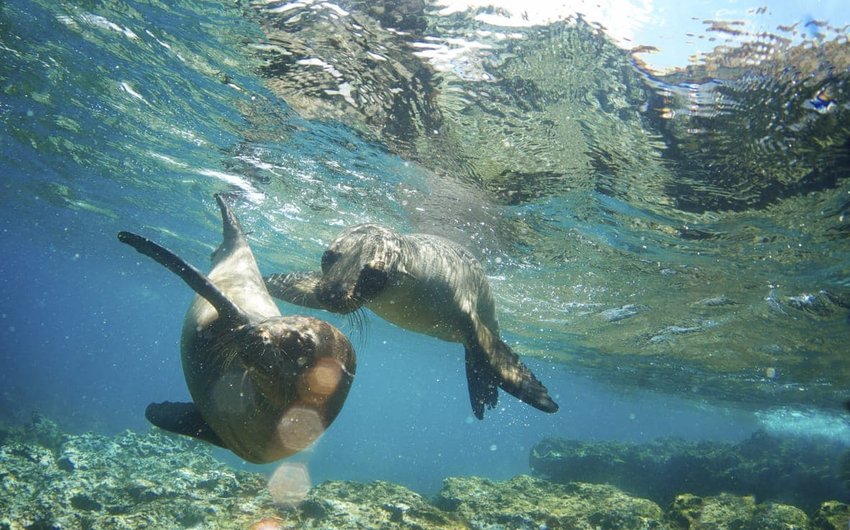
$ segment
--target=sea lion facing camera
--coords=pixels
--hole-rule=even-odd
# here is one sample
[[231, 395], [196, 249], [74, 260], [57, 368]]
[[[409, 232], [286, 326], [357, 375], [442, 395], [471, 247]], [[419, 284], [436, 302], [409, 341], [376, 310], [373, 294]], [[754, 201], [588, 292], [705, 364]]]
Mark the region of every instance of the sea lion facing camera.
[[223, 221], [223, 241], [212, 256], [213, 267], [207, 277], [170, 251], [143, 237], [127, 232], [118, 233], [119, 240], [152, 258], [182, 278], [197, 294], [185, 317], [181, 342], [183, 371], [193, 402], [150, 404], [145, 413], [150, 422], [165, 430], [198, 438], [225, 448], [253, 463], [265, 463], [291, 455], [307, 447], [330, 425], [342, 408], [355, 374], [355, 354], [348, 339], [332, 325], [314, 318], [299, 316], [282, 316], [267, 290], [239, 223], [220, 195], [216, 195]]
[[476, 417], [482, 420], [485, 407], [492, 408], [497, 404], [499, 387], [523, 401], [545, 412], [555, 412], [559, 407], [549, 396], [546, 388], [499, 337], [494, 301], [481, 265], [466, 249], [444, 238], [425, 234], [402, 235], [377, 225], [363, 224], [348, 228], [333, 241], [321, 257], [321, 272], [274, 274], [265, 278], [270, 293], [277, 298], [304, 306], [323, 309], [339, 313], [348, 313], [365, 306], [386, 320], [401, 327], [448, 341], [464, 343], [466, 370], [471, 406]]

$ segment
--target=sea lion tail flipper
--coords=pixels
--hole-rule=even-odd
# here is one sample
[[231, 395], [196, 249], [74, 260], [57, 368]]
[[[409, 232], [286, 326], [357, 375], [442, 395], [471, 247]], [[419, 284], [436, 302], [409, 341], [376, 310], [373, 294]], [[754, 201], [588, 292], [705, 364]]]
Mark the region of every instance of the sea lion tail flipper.
[[167, 431], [200, 439], [215, 445], [226, 448], [223, 442], [202, 417], [197, 406], [193, 403], [164, 402], [162, 403], [151, 403], [146, 407], [145, 416], [153, 425]]
[[133, 233], [123, 231], [118, 234], [119, 241], [129, 245], [139, 252], [151, 258], [176, 274], [198, 294], [212, 304], [221, 316], [243, 322], [249, 321], [247, 315], [238, 307], [202, 273], [171, 251], [148, 239]]
[[485, 407], [489, 409], [494, 408], [498, 399], [498, 392], [499, 380], [486, 355], [479, 346], [465, 345], [465, 359], [466, 371], [470, 401], [475, 416], [479, 420], [483, 419]]
[[323, 274], [319, 272], [312, 271], [310, 272], [297, 272], [285, 274], [281, 273], [273, 274], [263, 278], [267, 289], [272, 296], [278, 299], [301, 306], [319, 309], [325, 309], [318, 299], [316, 294], [319, 281]]

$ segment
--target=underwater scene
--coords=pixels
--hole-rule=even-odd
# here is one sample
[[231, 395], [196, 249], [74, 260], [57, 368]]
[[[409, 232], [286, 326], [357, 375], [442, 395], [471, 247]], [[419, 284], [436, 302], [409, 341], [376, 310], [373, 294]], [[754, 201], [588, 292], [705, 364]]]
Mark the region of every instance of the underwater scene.
[[1, 0], [0, 5], [0, 411], [0, 530], [180, 528], [207, 529], [849, 529], [850, 520], [850, 13], [842, 0], [742, 2], [482, 0]]

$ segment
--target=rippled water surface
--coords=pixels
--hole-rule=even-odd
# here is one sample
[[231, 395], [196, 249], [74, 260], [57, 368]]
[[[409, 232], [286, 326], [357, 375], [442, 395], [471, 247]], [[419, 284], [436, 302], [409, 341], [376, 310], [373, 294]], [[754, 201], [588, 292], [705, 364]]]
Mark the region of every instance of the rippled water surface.
[[[530, 363], [566, 406], [559, 415], [569, 422], [572, 396], [582, 392], [567, 384], [609, 384], [623, 398], [632, 392], [653, 392], [648, 410], [684, 400], [701, 407], [776, 409], [761, 419], [781, 417], [787, 407], [835, 409], [850, 395], [850, 47], [846, 11], [838, 2], [774, 3], [755, 10], [733, 3], [717, 13], [702, 5], [592, 4], [550, 9], [548, 3], [489, 8], [406, 0], [400, 2], [83, 2], [9, 0], [0, 5], [0, 213], [6, 252], [2, 264], [2, 374], [4, 411], [26, 409], [31, 404], [119, 426], [141, 404], [184, 391], [175, 344], [189, 292], [150, 263], [140, 263], [114, 240], [118, 230], [131, 229], [157, 238], [201, 268], [218, 241], [219, 225], [212, 194], [230, 191], [264, 272], [315, 269], [323, 249], [345, 225], [368, 221], [452, 238], [473, 251], [487, 269], [505, 339]], [[444, 344], [410, 339], [371, 316], [365, 329], [327, 314], [354, 338], [361, 359], [372, 359], [372, 374], [441, 365], [418, 360], [438, 348], [451, 371], [451, 391], [459, 409], [467, 405], [459, 351]], [[410, 396], [394, 396], [406, 404], [403, 414], [424, 416], [436, 391], [425, 385]], [[389, 376], [369, 376], [362, 364], [357, 381], [375, 392]], [[140, 413], [126, 425], [143, 425]]]

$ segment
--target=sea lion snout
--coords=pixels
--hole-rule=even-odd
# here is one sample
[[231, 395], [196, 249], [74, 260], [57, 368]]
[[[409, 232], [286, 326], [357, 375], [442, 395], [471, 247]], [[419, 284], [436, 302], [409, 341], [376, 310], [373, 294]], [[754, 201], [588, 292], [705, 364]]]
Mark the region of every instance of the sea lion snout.
[[357, 310], [363, 305], [369, 302], [387, 286], [388, 276], [381, 262], [371, 262], [364, 265], [357, 264], [357, 268], [348, 266], [347, 261], [338, 258], [337, 264], [328, 267], [323, 276], [316, 287], [316, 297], [325, 309], [339, 313], [347, 313]]
[[358, 300], [355, 293], [356, 284], [348, 286], [341, 282], [322, 282], [317, 289], [316, 296], [319, 301], [325, 309], [338, 313], [349, 313], [358, 309], [362, 305], [362, 301]]
[[[259, 369], [294, 374], [300, 373], [306, 367], [315, 363], [316, 359], [327, 357], [338, 358], [345, 366], [353, 357], [353, 351], [346, 337], [332, 326], [323, 321], [311, 317], [297, 316], [287, 316], [268, 319], [254, 326], [252, 332], [255, 338], [243, 357], [247, 364], [252, 365]], [[286, 375], [282, 373], [274, 375]]]

